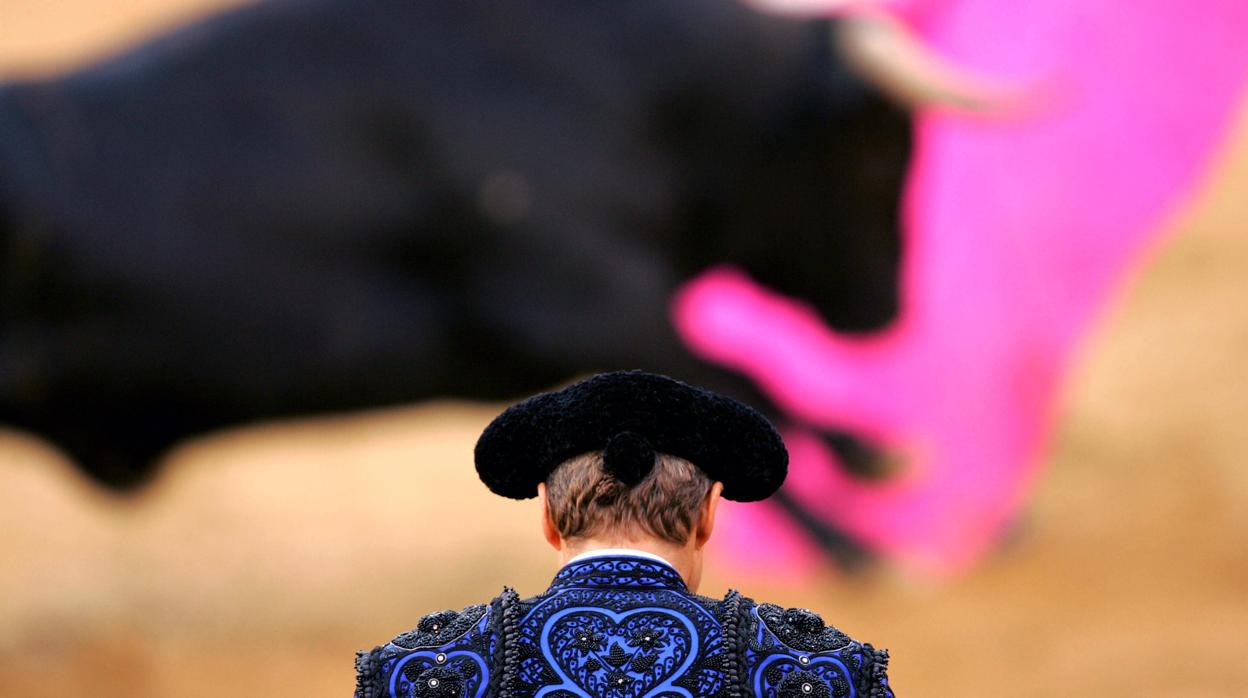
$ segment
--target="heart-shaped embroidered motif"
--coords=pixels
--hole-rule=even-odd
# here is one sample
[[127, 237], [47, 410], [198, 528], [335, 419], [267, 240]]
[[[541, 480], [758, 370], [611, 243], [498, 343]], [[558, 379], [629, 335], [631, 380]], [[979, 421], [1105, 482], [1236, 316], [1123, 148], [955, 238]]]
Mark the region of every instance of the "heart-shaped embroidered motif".
[[700, 641], [695, 626], [688, 618], [663, 608], [647, 607], [618, 613], [604, 609], [570, 608], [555, 614], [545, 623], [542, 633], [542, 649], [568, 689], [594, 696], [609, 696], [613, 698], [638, 698], [672, 689], [671, 682], [686, 672], [698, 654]]
[[[458, 650], [447, 652], [435, 650], [421, 650], [404, 655], [393, 668], [389, 687], [391, 695], [403, 698], [415, 696], [482, 698], [489, 682], [489, 671], [483, 659], [474, 652]], [[446, 676], [438, 672], [447, 672]]]
[[[785, 677], [792, 672], [808, 672], [816, 676], [824, 683], [831, 698], [857, 698], [851, 679], [851, 672], [844, 661], [837, 657], [800, 655], [802, 660], [787, 654], [774, 654], [753, 670], [755, 695], [786, 695], [780, 689]], [[813, 686], [811, 691], [800, 691], [804, 694], [814, 691]]]

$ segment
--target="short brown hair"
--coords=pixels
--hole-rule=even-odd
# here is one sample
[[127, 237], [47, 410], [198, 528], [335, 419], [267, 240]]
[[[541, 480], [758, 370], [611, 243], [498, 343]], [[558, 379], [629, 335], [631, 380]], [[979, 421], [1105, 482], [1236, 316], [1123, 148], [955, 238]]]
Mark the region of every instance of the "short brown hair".
[[613, 534], [631, 537], [642, 532], [675, 544], [685, 544], [697, 525], [701, 507], [713, 483], [707, 475], [687, 460], [666, 454], [657, 454], [655, 466], [641, 482], [630, 488], [603, 469], [602, 451], [594, 451], [571, 459], [558, 466], [546, 480], [547, 504], [551, 518], [562, 537], [566, 539], [582, 538], [605, 534]]

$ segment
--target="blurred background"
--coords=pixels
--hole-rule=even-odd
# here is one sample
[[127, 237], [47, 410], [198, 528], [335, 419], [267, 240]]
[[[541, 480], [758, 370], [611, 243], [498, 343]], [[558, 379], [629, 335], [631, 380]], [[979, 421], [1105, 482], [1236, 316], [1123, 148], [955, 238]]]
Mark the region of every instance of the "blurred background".
[[[1173, 201], [1131, 223], [1129, 248], [1109, 261], [1033, 256], [1036, 266], [1068, 264], [1076, 278], [1106, 266], [1116, 272], [1086, 297], [1065, 293], [1054, 271], [1044, 303], [1082, 305], [1068, 341], [1042, 369], [1044, 390], [1011, 375], [973, 384], [943, 408], [973, 421], [978, 389], [999, 390], [1006, 400], [1033, 400], [1016, 418], [1033, 426], [1014, 462], [993, 461], [970, 479], [1013, 483], [988, 491], [993, 507], [955, 495], [952, 513], [908, 520], [917, 531], [871, 537], [855, 527], [883, 530], [902, 513], [871, 509], [857, 490], [795, 488], [770, 515], [733, 511], [701, 592], [716, 596], [735, 586], [757, 599], [816, 609], [850, 635], [891, 649], [893, 685], [902, 696], [1051, 695], [1243, 696], [1248, 690], [1248, 473], [1241, 454], [1248, 450], [1248, 303], [1248, 114], [1236, 92], [1210, 136], [1199, 161], [1175, 166], [1191, 175], [1166, 187]], [[492, 498], [476, 480], [470, 456], [476, 437], [510, 395], [475, 389], [414, 390], [410, 401], [387, 396], [359, 409], [319, 403], [209, 420], [155, 459], [160, 466], [132, 479], [82, 463], [63, 442], [23, 422], [22, 401], [5, 404], [11, 428], [0, 433], [0, 696], [194, 696], [284, 694], [347, 696], [353, 688], [353, 653], [408, 630], [424, 612], [483, 602], [507, 583], [526, 595], [544, 590], [556, 562], [539, 537], [537, 504]], [[0, 80], [40, 79], [69, 72], [226, 6], [218, 0], [66, 1], [0, 3]], [[760, 382], [759, 398], [798, 440], [830, 424], [829, 451], [869, 486], [923, 462], [941, 432], [899, 445], [889, 418], [856, 422], [823, 405], [805, 406], [726, 350], [716, 350], [694, 320], [680, 334], [696, 355]], [[926, 192], [958, 177], [958, 168], [940, 169], [942, 128], [1004, 129], [974, 105], [924, 103], [922, 94], [910, 106], [919, 117], [911, 184]], [[504, 175], [482, 205], [506, 222], [529, 194]], [[13, 194], [22, 160], [0, 161], [0, 203]], [[919, 34], [958, 35], [922, 12], [904, 16]], [[537, 389], [593, 369], [593, 363], [539, 374]], [[110, 428], [89, 434], [85, 454], [109, 437], [130, 438]], [[991, 332], [1026, 334], [1021, 325], [984, 322]], [[910, 506], [935, 510], [949, 503], [935, 494]], [[902, 296], [925, 287], [902, 270]], [[1039, 205], [1002, 196], [1022, 217]], [[934, 460], [944, 479], [956, 482], [959, 467]], [[985, 100], [1012, 99], [954, 80]], [[744, 304], [739, 322], [768, 327]], [[1123, 100], [1118, 118], [1150, 106]], [[917, 217], [927, 199], [917, 193], [906, 210]], [[953, 533], [928, 540], [926, 533], [947, 523]], [[1188, 122], [1170, 122], [1177, 141]], [[106, 69], [78, 80], [109, 80]], [[128, 106], [159, 111], [156, 101]], [[774, 549], [757, 562], [758, 545]], [[1173, 87], [1188, 100], [1193, 86]], [[966, 283], [965, 294], [990, 292]]]

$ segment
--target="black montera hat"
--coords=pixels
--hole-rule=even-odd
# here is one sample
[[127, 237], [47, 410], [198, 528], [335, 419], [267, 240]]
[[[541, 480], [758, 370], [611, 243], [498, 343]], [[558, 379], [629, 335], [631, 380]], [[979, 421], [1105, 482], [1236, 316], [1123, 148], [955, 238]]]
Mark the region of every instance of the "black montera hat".
[[660, 375], [637, 371], [624, 371], [597, 375], [557, 391], [535, 395], [507, 409], [488, 425], [475, 446], [475, 462], [479, 477], [493, 493], [522, 500], [536, 496], [536, 488], [556, 467], [570, 458], [592, 451], [604, 450], [604, 467], [628, 486], [638, 483], [652, 470], [657, 452], [684, 458], [724, 485], [724, 498], [744, 502], [761, 500], [776, 492], [787, 475], [788, 454], [778, 433], [761, 413], [737, 401]]

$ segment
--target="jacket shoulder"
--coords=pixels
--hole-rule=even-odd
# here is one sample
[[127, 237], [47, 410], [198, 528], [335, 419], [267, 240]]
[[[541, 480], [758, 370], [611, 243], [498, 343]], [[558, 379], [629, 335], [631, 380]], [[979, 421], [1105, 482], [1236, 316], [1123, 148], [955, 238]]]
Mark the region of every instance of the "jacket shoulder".
[[467, 606], [460, 611], [446, 610], [427, 614], [420, 619], [416, 627], [369, 651], [359, 651], [355, 657], [356, 683], [355, 698], [382, 698], [417, 695], [433, 698], [479, 695], [478, 689], [489, 689], [498, 676], [498, 626], [505, 594], [486, 603]]
[[788, 608], [743, 598], [738, 617], [738, 638], [742, 667], [742, 678], [747, 694], [763, 698], [781, 697], [786, 698], [894, 698], [887, 677], [888, 652], [857, 641], [833, 626], [826, 624], [818, 614], [807, 609]]

